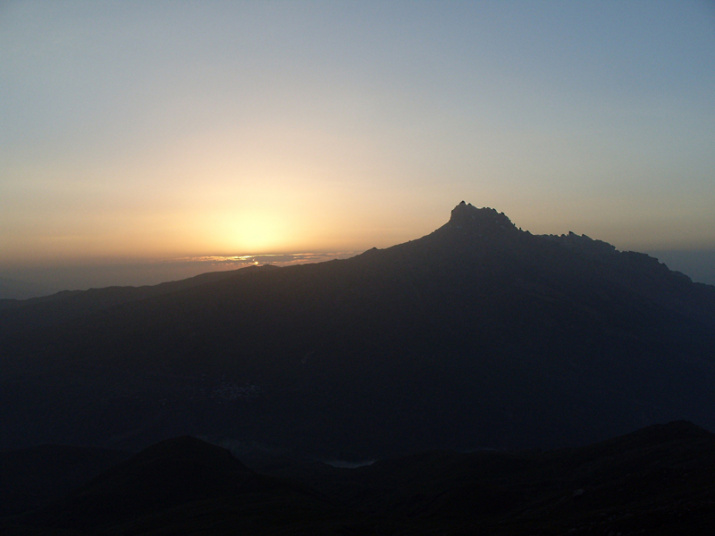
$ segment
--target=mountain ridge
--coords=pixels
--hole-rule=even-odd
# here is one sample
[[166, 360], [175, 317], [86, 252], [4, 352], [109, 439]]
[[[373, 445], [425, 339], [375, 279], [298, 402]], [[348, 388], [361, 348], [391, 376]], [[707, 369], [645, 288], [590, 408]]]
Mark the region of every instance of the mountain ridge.
[[[57, 298], [0, 311], [0, 343], [5, 348], [2, 402], [18, 411], [4, 411], [8, 446], [63, 440], [118, 447], [135, 446], [184, 433], [234, 440], [249, 445], [362, 458], [414, 449], [552, 446], [584, 443], [654, 422], [685, 418], [713, 428], [715, 419], [707, 409], [715, 376], [715, 287], [696, 284], [645, 255], [621, 251], [589, 237], [536, 235], [517, 229], [504, 214], [459, 203], [446, 224], [422, 238], [342, 260], [272, 269], [247, 269], [172, 286], [117, 303], [107, 300], [94, 308]], [[52, 321], [38, 327], [37, 317], [54, 315]], [[53, 396], [66, 401], [61, 408], [51, 402]], [[72, 295], [89, 301], [90, 294]]]
[[[154, 445], [116, 464], [59, 497], [9, 518], [0, 516], [2, 534], [145, 534], [187, 533], [198, 534], [363, 534], [376, 532], [383, 534], [575, 534], [710, 534], [713, 522], [715, 435], [690, 422], [677, 421], [650, 426], [591, 445], [545, 451], [487, 451], [475, 452], [431, 451], [384, 459], [353, 469], [338, 469], [319, 462], [268, 457], [254, 462], [250, 469], [227, 450], [193, 437], [173, 438]], [[12, 497], [8, 484], [0, 479], [0, 493]], [[31, 465], [20, 468], [30, 475], [37, 469]]]

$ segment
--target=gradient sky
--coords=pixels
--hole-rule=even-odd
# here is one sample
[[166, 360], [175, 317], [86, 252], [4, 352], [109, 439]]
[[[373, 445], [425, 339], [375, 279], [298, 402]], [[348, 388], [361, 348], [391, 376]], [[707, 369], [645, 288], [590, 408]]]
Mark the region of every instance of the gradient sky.
[[[642, 251], [715, 250], [715, 2], [705, 0], [400, 2], [342, 1], [9, 1], [0, 1], [0, 275], [67, 273], [68, 267], [140, 264], [194, 256], [358, 250], [387, 246], [425, 235], [446, 222], [450, 211], [461, 200], [505, 212], [517, 226], [535, 233], [583, 233], [623, 248]], [[69, 278], [52, 284], [82, 287], [82, 282]], [[108, 277], [98, 283], [113, 284], [121, 279]]]

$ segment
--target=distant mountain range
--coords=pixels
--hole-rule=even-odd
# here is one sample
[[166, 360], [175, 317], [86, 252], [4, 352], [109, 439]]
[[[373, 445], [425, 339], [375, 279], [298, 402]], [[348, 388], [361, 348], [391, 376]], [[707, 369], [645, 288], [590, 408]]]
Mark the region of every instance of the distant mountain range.
[[10, 278], [0, 277], [0, 300], [5, 299], [27, 299], [39, 296], [47, 295], [51, 294], [55, 291], [45, 286], [24, 281], [20, 281]]
[[53, 446], [0, 453], [0, 497], [13, 507], [0, 512], [0, 533], [9, 536], [40, 534], [47, 536], [201, 534], [211, 535], [360, 534], [407, 535], [448, 534], [543, 534], [556, 535], [589, 534], [710, 535], [715, 522], [715, 435], [683, 421], [648, 427], [626, 435], [584, 447], [547, 451], [462, 453], [433, 451], [384, 460], [356, 469], [338, 469], [326, 465], [279, 458], [265, 459], [260, 465], [247, 466], [224, 449], [189, 436], [166, 440], [133, 455], [90, 449], [73, 449]]
[[455, 207], [448, 222], [428, 236], [385, 249], [373, 249], [349, 259], [280, 268], [265, 266], [211, 274], [150, 287], [119, 287], [62, 293], [24, 301], [0, 300], [0, 397], [1, 447], [18, 449], [47, 442], [135, 449], [169, 437], [190, 434], [209, 438], [243, 452], [262, 451], [334, 459], [373, 458], [432, 449], [541, 448], [585, 444], [659, 422], [686, 419], [715, 430], [715, 287], [694, 282], [644, 254], [618, 251], [607, 243], [577, 235], [543, 236], [519, 230], [503, 213], [462, 203]]

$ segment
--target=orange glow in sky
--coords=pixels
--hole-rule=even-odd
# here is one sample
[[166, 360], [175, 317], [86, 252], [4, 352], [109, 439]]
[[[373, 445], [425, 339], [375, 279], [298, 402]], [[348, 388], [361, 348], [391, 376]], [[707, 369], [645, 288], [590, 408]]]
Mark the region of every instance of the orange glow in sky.
[[503, 211], [520, 227], [533, 233], [580, 233], [611, 242], [621, 250], [715, 249], [715, 31], [715, 10], [710, 2], [455, 2], [192, 2], [68, 2], [5, 2], [0, 11], [0, 278], [61, 266], [203, 256], [308, 251], [355, 251], [387, 246], [423, 236], [446, 222], [450, 210], [462, 200]]

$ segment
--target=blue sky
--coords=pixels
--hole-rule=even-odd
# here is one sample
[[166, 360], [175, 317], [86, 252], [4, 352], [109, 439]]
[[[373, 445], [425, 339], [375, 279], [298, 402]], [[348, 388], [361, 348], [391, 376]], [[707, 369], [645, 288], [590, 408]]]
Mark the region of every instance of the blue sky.
[[708, 1], [277, 2], [99, 2], [59, 1], [2, 1], [0, 11], [0, 276], [28, 275], [56, 285], [79, 287], [93, 266], [113, 266], [112, 276], [92, 278], [92, 284], [130, 283], [138, 272], [120, 268], [189, 257], [287, 252], [354, 251], [390, 245], [422, 236], [445, 222], [452, 207], [462, 200], [506, 212], [515, 224], [534, 233], [578, 232], [638, 251], [714, 251], [715, 240], [715, 3]]

